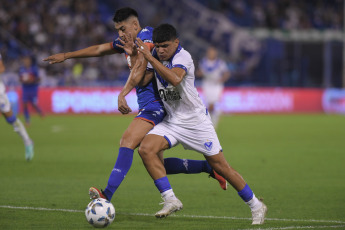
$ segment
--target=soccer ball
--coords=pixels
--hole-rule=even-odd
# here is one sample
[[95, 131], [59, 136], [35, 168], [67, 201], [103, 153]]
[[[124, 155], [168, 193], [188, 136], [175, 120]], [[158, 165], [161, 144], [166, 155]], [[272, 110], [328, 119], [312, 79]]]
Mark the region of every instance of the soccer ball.
[[103, 228], [111, 224], [115, 218], [115, 209], [111, 202], [107, 200], [102, 198], [97, 198], [99, 199], [93, 199], [87, 206], [85, 211], [85, 215], [88, 222], [93, 226], [97, 228]]

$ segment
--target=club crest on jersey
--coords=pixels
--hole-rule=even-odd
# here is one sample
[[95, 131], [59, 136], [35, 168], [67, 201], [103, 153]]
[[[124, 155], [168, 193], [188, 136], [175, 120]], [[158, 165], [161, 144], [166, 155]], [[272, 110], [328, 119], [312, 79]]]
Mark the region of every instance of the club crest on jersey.
[[210, 151], [211, 150], [213, 146], [213, 142], [209, 141], [204, 143], [204, 148], [205, 146], [206, 150]]

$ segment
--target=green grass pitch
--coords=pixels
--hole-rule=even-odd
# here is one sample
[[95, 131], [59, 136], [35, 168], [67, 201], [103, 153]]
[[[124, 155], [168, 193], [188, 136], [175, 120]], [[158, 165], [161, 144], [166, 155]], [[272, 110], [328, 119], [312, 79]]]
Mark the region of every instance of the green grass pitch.
[[[262, 226], [251, 226], [251, 211], [242, 201], [232, 187], [225, 191], [221, 190], [217, 182], [209, 178], [207, 174], [186, 175], [182, 174], [168, 176], [175, 193], [185, 205], [183, 210], [165, 219], [156, 219], [153, 214], [160, 209], [160, 195], [144, 167], [136, 151], [131, 169], [112, 200], [116, 210], [116, 219], [107, 229], [266, 229], [345, 229], [345, 116], [331, 115], [235, 115], [222, 117], [217, 131], [226, 157], [232, 166], [241, 173], [256, 195], [263, 198], [268, 207], [267, 222]], [[85, 219], [84, 210], [89, 201], [87, 189], [91, 186], [105, 188], [110, 173], [116, 160], [120, 137], [134, 116], [74, 116], [47, 116], [43, 120], [34, 116], [28, 131], [35, 143], [35, 156], [32, 162], [26, 162], [24, 156], [24, 147], [20, 138], [1, 117], [0, 125], [0, 229], [92, 229]], [[165, 157], [177, 157], [195, 159], [204, 159], [200, 154], [177, 147], [165, 152]]]

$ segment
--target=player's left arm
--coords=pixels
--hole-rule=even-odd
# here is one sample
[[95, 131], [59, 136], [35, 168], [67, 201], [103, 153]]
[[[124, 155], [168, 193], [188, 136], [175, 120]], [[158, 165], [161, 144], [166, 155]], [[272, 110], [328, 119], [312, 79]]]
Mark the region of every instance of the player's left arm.
[[182, 81], [186, 74], [186, 71], [182, 68], [177, 67], [170, 69], [166, 67], [159, 61], [155, 58], [153, 57], [151, 53], [141, 40], [138, 37], [137, 42], [137, 43], [140, 48], [138, 49], [139, 53], [142, 53], [145, 58], [152, 66], [160, 76], [161, 76], [167, 81], [174, 86], [175, 86], [179, 85], [181, 81]]
[[[136, 86], [134, 82], [133, 84], [133, 81], [127, 81], [125, 86], [124, 87], [121, 91], [118, 97], [118, 110], [123, 114], [127, 114], [131, 112], [132, 112], [131, 108], [129, 107], [125, 98], [126, 95]], [[141, 81], [147, 82], [146, 84], [151, 81], [151, 80], [153, 76], [153, 72], [147, 71], [146, 71]]]
[[[142, 87], [146, 85], [151, 81], [153, 74], [148, 74], [146, 73], [147, 61], [144, 57], [144, 55], [138, 52], [134, 53], [133, 52], [131, 56], [131, 61], [135, 60], [132, 64], [132, 68], [130, 72], [130, 74], [125, 85], [121, 91], [118, 97], [118, 110], [123, 114], [127, 114], [131, 112], [132, 111], [128, 105], [127, 104], [125, 97], [130, 93], [132, 89], [138, 86]], [[151, 48], [153, 44], [146, 44], [145, 47]]]

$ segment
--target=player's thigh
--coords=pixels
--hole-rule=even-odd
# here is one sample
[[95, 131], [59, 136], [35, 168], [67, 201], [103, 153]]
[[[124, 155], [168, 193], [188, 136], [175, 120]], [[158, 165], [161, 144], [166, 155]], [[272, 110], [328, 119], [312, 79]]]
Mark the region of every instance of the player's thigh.
[[153, 128], [153, 124], [150, 123], [146, 121], [139, 119], [134, 119], [124, 133], [121, 139], [120, 144], [121, 147], [125, 147], [129, 148], [134, 149], [138, 146], [148, 132]]
[[158, 155], [158, 156], [163, 163], [163, 150], [167, 149], [169, 148], [169, 144], [167, 140], [162, 136], [154, 134], [147, 134], [141, 143], [139, 148], [139, 152], [141, 156], [146, 155]]

